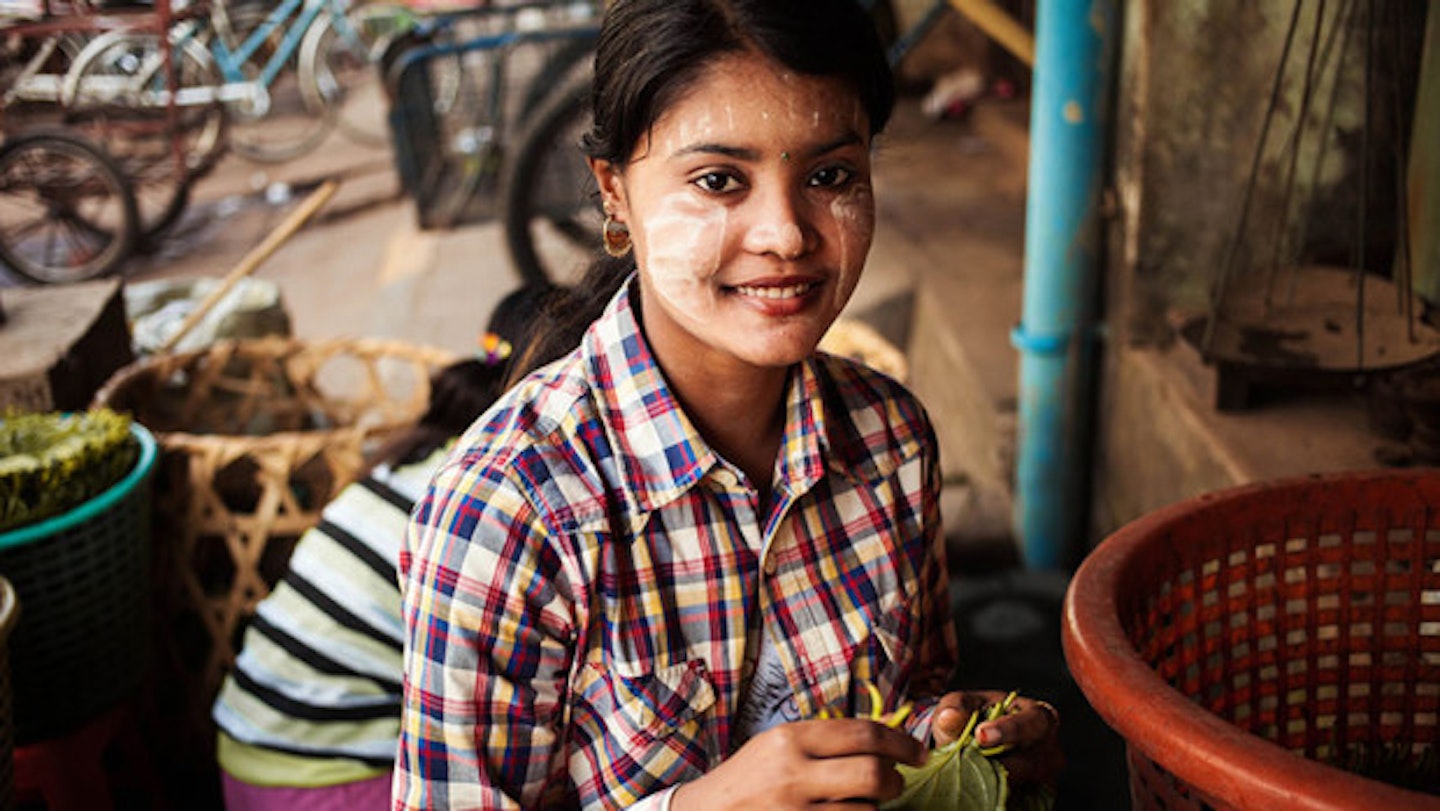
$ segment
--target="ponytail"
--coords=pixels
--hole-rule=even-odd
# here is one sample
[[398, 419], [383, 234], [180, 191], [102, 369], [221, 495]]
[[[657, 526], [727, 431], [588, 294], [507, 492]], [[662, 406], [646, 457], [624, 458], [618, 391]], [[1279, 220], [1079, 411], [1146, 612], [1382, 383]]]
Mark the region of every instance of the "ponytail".
[[634, 270], [633, 258], [629, 256], [617, 258], [602, 254], [589, 266], [580, 282], [573, 287], [558, 289], [548, 296], [535, 324], [528, 344], [513, 364], [506, 384], [507, 388], [528, 374], [567, 354], [578, 347], [586, 330], [600, 315]]

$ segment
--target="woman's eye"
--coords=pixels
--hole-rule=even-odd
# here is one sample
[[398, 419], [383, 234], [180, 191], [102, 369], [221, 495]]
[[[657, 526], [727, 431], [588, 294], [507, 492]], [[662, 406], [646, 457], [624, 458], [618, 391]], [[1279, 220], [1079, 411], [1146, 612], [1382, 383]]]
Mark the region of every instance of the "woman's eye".
[[709, 172], [692, 181], [706, 192], [718, 193], [736, 190], [739, 186], [739, 180], [732, 175], [724, 172]]
[[835, 188], [846, 185], [854, 176], [854, 172], [846, 168], [837, 166], [823, 168], [812, 174], [808, 184], [814, 187]]

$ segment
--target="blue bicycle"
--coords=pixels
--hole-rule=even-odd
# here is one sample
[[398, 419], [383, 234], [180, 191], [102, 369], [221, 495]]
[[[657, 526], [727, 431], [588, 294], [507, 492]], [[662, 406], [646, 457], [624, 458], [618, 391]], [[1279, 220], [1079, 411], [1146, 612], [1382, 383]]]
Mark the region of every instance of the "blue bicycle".
[[[344, 94], [343, 79], [356, 72], [341, 73], [339, 66], [369, 65], [378, 37], [376, 29], [402, 24], [407, 14], [401, 6], [359, 7], [352, 13], [345, 0], [283, 0], [271, 8], [252, 1], [233, 5], [216, 1], [207, 11], [182, 18], [166, 35], [174, 76], [165, 69], [166, 53], [156, 32], [120, 30], [101, 35], [86, 46], [65, 77], [60, 100], [67, 106], [80, 108], [116, 104], [147, 108], [181, 107], [222, 111], [229, 132], [224, 143], [249, 159], [268, 162], [287, 161], [315, 147], [335, 127]], [[209, 162], [214, 154], [198, 151], [190, 157], [197, 166]]]

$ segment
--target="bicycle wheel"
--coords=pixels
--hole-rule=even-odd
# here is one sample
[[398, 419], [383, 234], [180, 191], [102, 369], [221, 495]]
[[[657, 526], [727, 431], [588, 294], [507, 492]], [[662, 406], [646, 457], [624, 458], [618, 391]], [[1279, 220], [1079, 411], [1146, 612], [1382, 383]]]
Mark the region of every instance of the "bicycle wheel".
[[[149, 247], [177, 221], [187, 205], [192, 182], [213, 167], [223, 149], [225, 113], [217, 102], [186, 103], [176, 105], [173, 118], [167, 103], [169, 84], [159, 35], [116, 31], [98, 37], [83, 50], [66, 77], [61, 99], [67, 108], [67, 122], [102, 144], [131, 183], [138, 205], [140, 247]], [[218, 80], [207, 52], [193, 40], [173, 50], [175, 84], [182, 98], [190, 90], [214, 88]]]
[[[276, 163], [288, 161], [315, 149], [335, 126], [334, 111], [306, 102], [300, 67], [301, 47], [295, 46], [269, 85], [255, 98], [225, 102], [229, 129], [228, 142], [236, 153], [257, 162]], [[265, 3], [249, 2], [228, 7], [229, 32], [224, 34], [227, 47], [236, 52], [264, 22], [272, 9]], [[247, 80], [257, 80], [265, 66], [278, 56], [288, 29], [282, 25], [272, 30], [241, 68]]]
[[64, 76], [89, 40], [89, 35], [77, 33], [59, 33], [43, 37], [16, 36], [9, 38], [0, 38], [0, 94], [0, 108], [4, 109], [9, 127], [15, 127], [16, 121], [42, 117], [58, 105]]
[[591, 64], [596, 43], [595, 36], [577, 36], [566, 40], [546, 58], [541, 68], [526, 87], [520, 108], [520, 120], [525, 121], [536, 111], [549, 95], [573, 73]]
[[504, 167], [501, 182], [502, 214], [506, 243], [518, 274], [528, 283], [574, 284], [599, 245], [602, 220], [595, 182], [579, 147], [580, 138], [590, 125], [590, 76], [587, 72], [575, 76], [562, 86], [534, 113], [521, 136], [519, 148]]
[[37, 132], [17, 137], [0, 147], [0, 260], [15, 273], [38, 283], [69, 283], [101, 277], [117, 270], [130, 254], [135, 242], [138, 216], [135, 201], [123, 173], [104, 151], [78, 135], [60, 132]]
[[387, 107], [378, 62], [387, 42], [414, 27], [414, 14], [407, 7], [380, 3], [360, 5], [350, 9], [339, 22], [328, 14], [320, 16], [307, 33], [301, 47], [300, 69], [301, 87], [311, 107], [330, 111], [341, 132], [358, 143], [374, 146], [389, 145]]

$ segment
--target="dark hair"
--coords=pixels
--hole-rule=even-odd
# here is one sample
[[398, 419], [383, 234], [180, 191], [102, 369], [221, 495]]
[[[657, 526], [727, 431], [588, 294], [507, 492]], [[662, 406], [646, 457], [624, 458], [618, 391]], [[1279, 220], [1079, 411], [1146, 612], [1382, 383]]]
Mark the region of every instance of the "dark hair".
[[487, 331], [495, 334], [510, 344], [511, 352], [507, 357], [486, 359], [478, 355], [455, 362], [437, 371], [431, 378], [427, 409], [415, 424], [381, 448], [371, 459], [371, 467], [384, 463], [399, 465], [421, 461], [452, 438], [459, 435], [504, 392], [511, 368], [526, 350], [544, 302], [553, 292], [552, 288], [530, 285], [511, 292], [498, 302], [487, 325]]
[[[588, 156], [623, 166], [651, 127], [711, 63], [726, 55], [753, 50], [801, 74], [839, 78], [852, 88], [867, 112], [872, 136], [884, 130], [896, 100], [894, 79], [874, 25], [857, 0], [615, 0], [606, 12], [597, 46], [592, 96], [593, 126], [580, 145]], [[591, 265], [579, 285], [552, 299], [542, 315], [545, 324], [515, 371], [522, 375], [572, 350], [633, 268], [633, 259], [602, 256]]]

